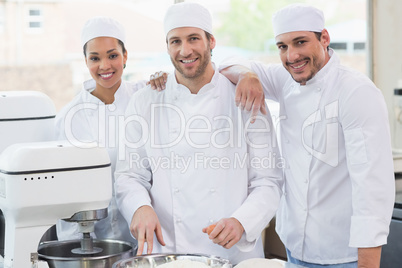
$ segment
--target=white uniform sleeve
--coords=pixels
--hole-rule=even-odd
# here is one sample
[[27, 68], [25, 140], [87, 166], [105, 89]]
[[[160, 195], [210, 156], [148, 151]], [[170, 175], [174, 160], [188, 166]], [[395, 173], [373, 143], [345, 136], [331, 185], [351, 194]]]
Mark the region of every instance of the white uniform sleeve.
[[352, 185], [352, 195], [353, 213], [351, 221], [350, 242], [350, 247], [374, 247], [386, 244], [395, 196], [395, 188], [392, 153], [386, 105], [381, 92], [373, 86], [366, 83], [342, 97], [339, 104], [341, 121], [345, 140], [347, 163]]
[[264, 93], [266, 98], [274, 101], [279, 102], [283, 93], [282, 92], [283, 87], [290, 77], [288, 72], [282, 65], [278, 64], [264, 64], [260, 62], [251, 62], [250, 65], [251, 70], [257, 74], [263, 87]]
[[280, 64], [265, 64], [261, 62], [255, 61], [251, 61], [243, 58], [237, 57], [226, 58], [219, 66], [219, 70], [221, 70], [234, 65], [240, 65], [245, 67], [251, 70], [257, 74], [263, 87], [264, 93], [266, 98], [274, 101], [279, 102], [281, 91], [285, 83], [289, 78], [289, 74], [285, 68]]
[[[138, 208], [145, 205], [151, 206], [151, 200], [148, 192], [152, 185], [152, 175], [149, 163], [146, 159], [146, 152], [144, 146], [144, 141], [143, 128], [141, 126], [145, 121], [137, 113], [135, 109], [134, 98], [132, 98], [127, 108], [126, 112], [124, 128], [120, 132], [125, 134], [121, 135], [119, 144], [120, 145], [116, 167], [115, 178], [115, 187], [117, 204], [122, 214], [130, 226], [133, 215]], [[130, 161], [135, 158], [136, 159], [142, 159], [145, 161]], [[143, 164], [143, 166], [139, 167], [134, 162]]]
[[[281, 167], [282, 163], [270, 114], [264, 116], [260, 116], [255, 123], [251, 124], [246, 123], [246, 139], [248, 142], [249, 164], [248, 173], [249, 177], [248, 182], [248, 196], [240, 208], [236, 210], [232, 216], [240, 221], [245, 230], [245, 236], [237, 243], [237, 247], [242, 251], [248, 251], [252, 249], [264, 228], [266, 227], [275, 214], [277, 210], [282, 192], [283, 178]], [[245, 123], [249, 118], [248, 114], [244, 114], [243, 119]], [[262, 144], [267, 145], [265, 148], [259, 148]]]

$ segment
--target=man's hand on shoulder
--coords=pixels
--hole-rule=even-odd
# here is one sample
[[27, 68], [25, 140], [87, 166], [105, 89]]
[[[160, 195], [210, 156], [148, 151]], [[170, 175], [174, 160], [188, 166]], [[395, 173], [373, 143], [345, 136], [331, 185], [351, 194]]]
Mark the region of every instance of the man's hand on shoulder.
[[242, 110], [251, 111], [252, 118], [251, 122], [254, 123], [260, 110], [262, 114], [266, 115], [267, 113], [265, 105], [265, 97], [262, 86], [258, 77], [256, 73], [250, 72], [240, 74], [238, 82], [236, 86], [235, 101], [237, 106], [239, 106]]
[[161, 91], [165, 89], [167, 81], [168, 73], [164, 72], [165, 71], [161, 71], [155, 73], [150, 76], [150, 80], [145, 84], [150, 85], [153, 90]]
[[243, 110], [251, 111], [251, 123], [254, 123], [259, 112], [265, 115], [267, 114], [265, 103], [265, 98], [262, 85], [260, 81], [258, 76], [253, 71], [249, 69], [244, 66], [238, 65], [232, 65], [221, 70], [220, 72], [236, 85], [235, 98], [236, 105]]

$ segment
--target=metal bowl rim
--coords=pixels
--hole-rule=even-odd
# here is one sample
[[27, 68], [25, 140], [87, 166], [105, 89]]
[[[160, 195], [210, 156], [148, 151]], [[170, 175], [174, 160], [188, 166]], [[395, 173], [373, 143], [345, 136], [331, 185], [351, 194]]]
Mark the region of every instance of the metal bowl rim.
[[167, 256], [183, 257], [187, 256], [192, 257], [196, 257], [205, 258], [218, 261], [220, 264], [225, 265], [231, 265], [230, 261], [228, 260], [215, 255], [208, 255], [197, 253], [156, 253], [152, 254], [148, 254], [137, 256], [132, 257], [125, 259], [120, 260], [116, 262], [113, 264], [113, 268], [117, 268], [117, 265], [123, 264], [132, 260], [144, 258], [152, 259], [156, 257], [169, 257]]
[[55, 244], [59, 245], [79, 242], [82, 241], [79, 239], [76, 239], [72, 240], [64, 240], [60, 241], [56, 240], [43, 242], [39, 244], [38, 249], [38, 255], [41, 259], [46, 260], [52, 260], [71, 261], [75, 261], [79, 260], [81, 261], [100, 260], [102, 259], [114, 257], [119, 255], [129, 253], [133, 253], [135, 249], [136, 251], [138, 246], [130, 242], [120, 240], [106, 239], [95, 239], [92, 241], [97, 242], [112, 242], [118, 244], [124, 244], [132, 247], [131, 248], [130, 250], [129, 250], [114, 254], [106, 255], [102, 256], [88, 257], [64, 257], [50, 256], [39, 253], [40, 249], [49, 247]]

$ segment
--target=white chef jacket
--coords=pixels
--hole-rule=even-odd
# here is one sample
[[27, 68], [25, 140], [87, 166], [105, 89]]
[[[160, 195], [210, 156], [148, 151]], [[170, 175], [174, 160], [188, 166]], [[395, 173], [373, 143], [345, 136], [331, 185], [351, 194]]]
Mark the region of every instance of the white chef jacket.
[[[145, 86], [145, 81], [141, 81], [137, 83], [123, 81], [114, 96], [114, 103], [106, 105], [91, 93], [96, 88], [96, 82], [91, 79], [83, 83], [83, 90], [56, 115], [56, 137], [60, 140], [68, 140], [73, 144], [96, 142], [99, 146], [107, 149], [111, 162], [111, 166], [112, 174], [114, 174], [116, 160], [117, 156], [119, 136], [119, 126], [118, 128], [119, 116], [124, 117], [125, 110], [132, 95], [139, 89]], [[115, 198], [113, 197], [108, 208], [108, 217], [95, 223], [95, 237], [102, 239], [116, 239], [136, 243], [130, 233], [127, 223], [120, 213], [117, 207]], [[56, 224], [58, 239], [62, 240], [75, 239], [82, 238], [82, 234], [78, 233], [78, 225], [74, 223], [69, 223], [61, 220]]]
[[[234, 85], [227, 79], [216, 71], [211, 82], [207, 84], [196, 94], [191, 94], [188, 88], [177, 83], [174, 74], [169, 75], [165, 91], [159, 92], [147, 87], [137, 92], [130, 101], [127, 109], [126, 141], [127, 145], [125, 153], [120, 155], [117, 163], [115, 188], [118, 205], [127, 222], [131, 222], [134, 212], [141, 206], [148, 205], [153, 207], [161, 224], [163, 236], [166, 246], [162, 247], [154, 236], [153, 253], [195, 253], [213, 255], [228, 259], [235, 264], [244, 259], [264, 256], [260, 237], [262, 231], [276, 212], [280, 197], [283, 178], [281, 168], [280, 157], [270, 116], [263, 116], [247, 128], [253, 131], [246, 135], [252, 145], [265, 146], [264, 148], [254, 148], [247, 143], [243, 131], [243, 126], [251, 115], [243, 113], [234, 105]], [[245, 230], [242, 239], [229, 250], [213, 243], [201, 229], [228, 216], [239, 220]], [[250, 160], [249, 165], [245, 162], [247, 155]]]
[[277, 215], [277, 231], [286, 247], [291, 251], [293, 257], [308, 262], [322, 264], [332, 264], [356, 261], [358, 247], [374, 247], [386, 244], [395, 196], [395, 188], [392, 153], [387, 108], [382, 94], [366, 76], [341, 65], [335, 52], [331, 48], [329, 61], [304, 87], [294, 81], [283, 65], [269, 65], [253, 62], [249, 66], [260, 77], [266, 97], [280, 103], [280, 126], [282, 155], [286, 164], [284, 194]]

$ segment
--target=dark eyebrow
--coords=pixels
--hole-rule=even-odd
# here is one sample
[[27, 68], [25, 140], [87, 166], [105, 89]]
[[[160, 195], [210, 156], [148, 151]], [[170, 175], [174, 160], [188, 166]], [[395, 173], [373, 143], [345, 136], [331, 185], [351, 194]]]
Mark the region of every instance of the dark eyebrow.
[[192, 33], [194, 34], [191, 34], [187, 37], [197, 37], [201, 36], [201, 35], [197, 33]]
[[[295, 42], [308, 38], [308, 36], [299, 36], [293, 39], [292, 38], [292, 42]], [[285, 43], [280, 41], [276, 43], [277, 47], [279, 45], [285, 45], [283, 44]]]
[[291, 41], [296, 42], [300, 40], [308, 38], [307, 36], [300, 36], [295, 38]]
[[[116, 50], [115, 48], [108, 50], [107, 53], [108, 54]], [[95, 55], [99, 55], [99, 53], [95, 52], [90, 52], [89, 54]]]
[[[200, 37], [201, 35], [197, 33], [193, 33], [188, 35], [187, 34], [186, 38], [196, 37]], [[173, 36], [171, 37], [170, 37], [168, 41], [171, 41], [173, 39], [181, 39], [177, 36]]]

